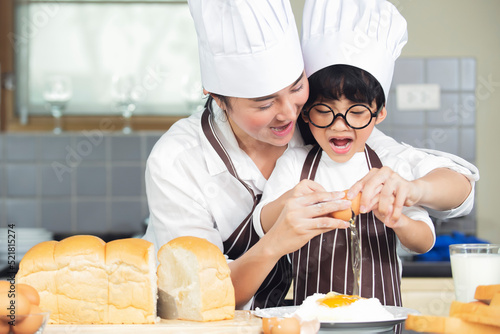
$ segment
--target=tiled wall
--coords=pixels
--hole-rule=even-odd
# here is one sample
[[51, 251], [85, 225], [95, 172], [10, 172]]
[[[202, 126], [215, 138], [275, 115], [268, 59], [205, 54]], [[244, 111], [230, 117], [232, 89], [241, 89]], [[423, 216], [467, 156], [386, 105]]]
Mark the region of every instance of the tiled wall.
[[113, 134], [105, 134], [97, 132], [70, 133], [57, 136], [46, 134], [17, 133], [0, 135], [0, 227], [5, 227], [7, 223], [15, 223], [17, 227], [43, 227], [58, 233], [134, 233], [142, 231], [142, 223], [148, 214], [144, 184], [144, 172], [146, 159], [152, 147], [162, 133], [137, 133], [129, 135]]
[[[387, 106], [388, 116], [378, 127], [387, 134], [392, 136], [399, 141], [405, 142], [413, 146], [429, 148], [444, 151], [455, 154], [474, 164], [476, 156], [475, 144], [476, 82], [476, 61], [472, 58], [400, 58], [396, 63], [394, 76]], [[424, 110], [406, 111], [398, 110], [396, 100], [396, 88], [397, 84], [439, 84], [441, 91], [441, 105], [439, 110]], [[444, 233], [453, 230], [460, 230], [466, 233], [475, 233], [475, 210], [468, 216], [447, 221], [437, 221], [437, 229]]]
[[[145, 132], [129, 135], [89, 133], [70, 133], [57, 136], [49, 134], [30, 134], [22, 133], [0, 134], [0, 227], [5, 227], [7, 223], [15, 223], [19, 227], [44, 227], [52, 231], [62, 233], [80, 233], [135, 232], [140, 231], [142, 222], [148, 215], [144, 186], [144, 169], [148, 153], [162, 133]], [[426, 147], [454, 153], [474, 163], [475, 159], [475, 59], [451, 58], [444, 59], [400, 58], [397, 63], [393, 84], [388, 103], [388, 118], [379, 126], [383, 131], [399, 140], [417, 147]], [[437, 111], [397, 111], [395, 88], [400, 83], [416, 84], [421, 83], [438, 83], [441, 87], [441, 109]], [[456, 229], [469, 233], [475, 233], [475, 212], [466, 217], [437, 223], [438, 231], [445, 232]]]

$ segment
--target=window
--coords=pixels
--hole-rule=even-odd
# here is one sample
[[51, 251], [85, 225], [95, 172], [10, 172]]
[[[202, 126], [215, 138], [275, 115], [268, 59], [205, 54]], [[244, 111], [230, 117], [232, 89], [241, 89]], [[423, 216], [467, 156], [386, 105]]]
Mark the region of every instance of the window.
[[[199, 70], [196, 33], [186, 1], [175, 1], [159, 0], [155, 1], [77, 0], [16, 0], [14, 8], [15, 25], [14, 33], [9, 34], [9, 41], [14, 50], [16, 86], [14, 116], [18, 117], [20, 126], [30, 124], [45, 117], [48, 124], [55, 104], [63, 107], [63, 119], [69, 123], [73, 117], [75, 123], [91, 116], [122, 119], [124, 111], [129, 112], [133, 110], [133, 121], [146, 115], [154, 124], [159, 117], [176, 119], [190, 114], [203, 103]], [[70, 89], [67, 93], [60, 91], [61, 85], [55, 84], [59, 91], [54, 94], [47, 91], [48, 81], [55, 77], [64, 77], [69, 84]]]

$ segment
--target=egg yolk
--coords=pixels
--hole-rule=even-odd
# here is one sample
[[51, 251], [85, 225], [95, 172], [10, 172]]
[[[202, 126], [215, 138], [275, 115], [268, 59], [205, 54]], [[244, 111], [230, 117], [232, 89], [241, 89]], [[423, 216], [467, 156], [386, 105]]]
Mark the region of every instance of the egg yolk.
[[332, 295], [328, 294], [323, 298], [319, 299], [318, 302], [321, 305], [326, 306], [330, 308], [345, 306], [349, 305], [360, 299], [361, 297], [353, 295], [346, 295], [338, 294]]

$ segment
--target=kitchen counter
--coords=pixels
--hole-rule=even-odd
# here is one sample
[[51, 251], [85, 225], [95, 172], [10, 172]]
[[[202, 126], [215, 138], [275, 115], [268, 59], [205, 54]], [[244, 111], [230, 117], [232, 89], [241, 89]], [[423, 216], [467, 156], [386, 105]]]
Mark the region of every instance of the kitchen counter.
[[156, 324], [144, 324], [134, 325], [130, 324], [120, 325], [47, 325], [43, 334], [91, 333], [100, 334], [112, 334], [116, 333], [125, 334], [155, 333], [170, 334], [176, 334], [180, 333], [187, 334], [232, 334], [236, 333], [255, 334], [260, 334], [262, 330], [262, 323], [261, 319], [253, 315], [248, 311], [237, 310], [234, 319], [230, 320], [207, 322], [203, 322], [176, 320], [162, 320]]
[[444, 277], [448, 278], [452, 277], [451, 266], [450, 261], [405, 261], [402, 263], [403, 267], [402, 275], [405, 279], [405, 277], [421, 277], [419, 278], [428, 277]]

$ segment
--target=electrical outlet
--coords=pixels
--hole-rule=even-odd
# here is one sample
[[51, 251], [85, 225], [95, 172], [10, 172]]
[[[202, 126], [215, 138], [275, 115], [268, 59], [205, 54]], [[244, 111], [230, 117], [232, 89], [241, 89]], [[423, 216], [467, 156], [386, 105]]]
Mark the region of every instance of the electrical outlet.
[[440, 107], [440, 86], [437, 84], [401, 84], [396, 87], [397, 106], [398, 110], [438, 110]]

